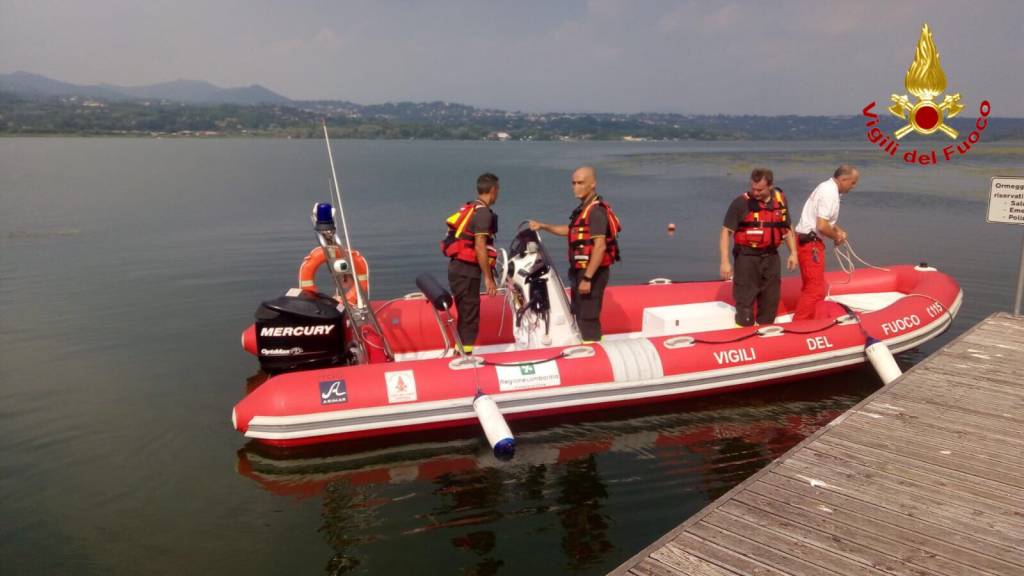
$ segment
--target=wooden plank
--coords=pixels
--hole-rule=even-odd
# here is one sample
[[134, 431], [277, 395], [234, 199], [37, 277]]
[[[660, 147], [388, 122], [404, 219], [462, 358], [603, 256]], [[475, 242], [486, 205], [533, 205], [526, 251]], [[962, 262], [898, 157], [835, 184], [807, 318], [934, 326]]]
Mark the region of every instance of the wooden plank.
[[1006, 401], [1021, 400], [1017, 386], [1019, 376], [1015, 374], [1001, 373], [988, 367], [971, 366], [960, 364], [944, 366], [938, 365], [924, 368], [915, 380], [932, 385], [943, 385], [959, 391], [969, 391], [975, 394], [991, 394], [996, 398]]
[[682, 573], [677, 570], [649, 557], [643, 559], [638, 563], [630, 568], [627, 574], [634, 576], [678, 576]]
[[[935, 572], [956, 576], [967, 566], [959, 565], [951, 558], [943, 558], [920, 549], [869, 531], [808, 510], [804, 507], [791, 505], [754, 492], [754, 487], [762, 484], [756, 484], [734, 499], [733, 503], [746, 506], [776, 516], [801, 527], [802, 531], [811, 533], [818, 546], [834, 549], [854, 559], [886, 572], [901, 574], [931, 574]], [[722, 511], [728, 511], [724, 506]]]
[[892, 556], [879, 552], [851, 539], [817, 530], [817, 526], [809, 526], [805, 523], [814, 523], [809, 518], [801, 517], [799, 521], [795, 522], [762, 509], [734, 499], [722, 507], [722, 511], [752, 523], [767, 527], [772, 531], [830, 553], [843, 557], [856, 564], [855, 569], [861, 573], [869, 570], [902, 576], [925, 576], [929, 574], [925, 569], [907, 564]]
[[988, 365], [979, 364], [954, 358], [947, 358], [948, 362], [929, 367], [922, 371], [943, 382], [953, 383], [963, 387], [990, 389], [996, 392], [1012, 392], [1018, 383], [1019, 376], [1011, 370], [1005, 370]]
[[986, 327], [993, 329], [999, 329], [1001, 334], [1011, 331], [1015, 331], [1019, 332], [1024, 331], [1024, 324], [1020, 322], [1021, 317], [1016, 317], [1008, 312], [998, 312], [991, 315], [983, 321]]
[[734, 576], [735, 572], [728, 571], [716, 565], [694, 555], [682, 548], [670, 542], [652, 554], [650, 558], [655, 559], [681, 573], [696, 576]]
[[[982, 348], [981, 353], [997, 344], [1006, 344], [1011, 346], [1022, 341], [1021, 331], [1018, 329], [1000, 329], [991, 325], [982, 325], [979, 330], [976, 330], [965, 339], [958, 343], [957, 350], [974, 347], [975, 348]], [[1005, 352], [1010, 355], [1014, 355], [1014, 351], [1008, 347]]]
[[848, 442], [873, 448], [892, 454], [897, 454], [911, 460], [916, 460], [988, 478], [997, 478], [1003, 482], [1024, 489], [1024, 477], [1020, 477], [1020, 471], [1011, 466], [1007, 466], [957, 451], [936, 450], [932, 447], [913, 442], [904, 443], [892, 438], [880, 438], [875, 435], [868, 434], [869, 429], [845, 427], [831, 429], [828, 435]]
[[854, 412], [846, 419], [850, 424], [876, 430], [880, 434], [890, 434], [894, 437], [909, 436], [922, 443], [946, 449], [951, 445], [962, 450], [968, 450], [972, 453], [1010, 465], [1024, 467], [1024, 458], [1021, 447], [1015, 444], [1008, 446], [1004, 443], [964, 429], [954, 429], [944, 426], [926, 424], [905, 419], [884, 416], [876, 412], [871, 412], [870, 409]]
[[[1023, 496], [1020, 488], [1000, 481], [1000, 478], [988, 478], [976, 475], [977, 470], [972, 468], [970, 472], [965, 472], [946, 466], [933, 464], [920, 460], [912, 460], [904, 458], [899, 460], [899, 464], [936, 476], [953, 479], [979, 486], [993, 492], [1012, 497]], [[818, 438], [811, 446], [824, 445], [859, 454], [865, 457], [874, 458], [884, 462], [894, 462], [897, 455], [860, 444], [848, 442], [831, 435]]]
[[948, 491], [929, 490], [927, 486], [913, 484], [905, 480], [899, 485], [900, 478], [879, 472], [870, 471], [864, 474], [853, 468], [857, 465], [847, 463], [847, 467], [825, 460], [828, 456], [817, 453], [807, 456], [802, 453], [799, 457], [787, 460], [779, 471], [792, 477], [811, 478], [849, 494], [853, 494], [871, 501], [885, 502], [885, 506], [899, 506], [901, 511], [912, 514], [924, 520], [933, 521], [943, 518], [963, 524], [963, 530], [969, 530], [1007, 545], [1018, 545], [1014, 540], [1005, 540], [1010, 534], [1021, 533], [1020, 516], [988, 502], [987, 508], [999, 510], [998, 514], [976, 510]]
[[[829, 487], [811, 486], [808, 482], [781, 475], [773, 471], [759, 478], [765, 483], [822, 501], [830, 510], [853, 513], [897, 527], [917, 534], [922, 538], [928, 538], [944, 542], [1015, 567], [1010, 573], [1024, 573], [1024, 552], [993, 543], [957, 529], [936, 524], [923, 525], [921, 520], [916, 517], [867, 501], [834, 490]], [[1001, 570], [996, 573], [1007, 573]]]
[[933, 373], [943, 373], [945, 377], [959, 380], [966, 377], [977, 377], [980, 383], [973, 383], [969, 385], [985, 386], [985, 383], [991, 383], [993, 389], [1005, 388], [1014, 389], [1019, 382], [1015, 367], [1020, 364], [1021, 360], [1017, 359], [1010, 361], [1011, 366], [1006, 367], [989, 362], [977, 361], [977, 352], [966, 351], [958, 353], [954, 352], [943, 353], [940, 361], [928, 364], [921, 370]]
[[[1004, 364], [999, 357], [993, 358], [993, 353], [1001, 354], [1012, 358], [1018, 354], [1012, 347], [1023, 343], [1019, 331], [1008, 331], [1004, 333], [992, 332], [987, 326], [982, 329], [976, 332], [956, 346], [950, 350], [954, 353], [968, 353], [981, 355], [974, 357], [976, 362], [986, 362], [996, 364]], [[1004, 348], [1000, 345], [1010, 346], [1011, 348]]]
[[[977, 325], [978, 329], [974, 330], [963, 339], [958, 339], [951, 344], [951, 347], [960, 348], [967, 346], [977, 347], [992, 344], [1004, 343], [1011, 345], [1021, 339], [1022, 331], [1018, 328], [1009, 328], [1005, 325], [991, 324], [986, 321]], [[1008, 350], [1012, 355], [1012, 351]]]
[[878, 471], [887, 473], [926, 485], [950, 490], [973, 498], [980, 499], [1005, 507], [1009, 510], [1024, 511], [1024, 498], [1019, 490], [1009, 495], [1004, 491], [991, 489], [971, 480], [968, 476], [946, 469], [939, 474], [929, 473], [920, 466], [912, 467], [890, 460], [879, 459], [865, 454], [861, 451], [854, 451], [823, 442], [819, 441], [807, 446], [805, 450], [825, 454]]
[[1022, 330], [1019, 318], [1009, 315], [1001, 319], [996, 318], [991, 316], [982, 322], [981, 329], [976, 332], [981, 335], [991, 334], [1002, 338], [1017, 335], [1015, 336], [1020, 337]]
[[835, 431], [837, 436], [855, 435], [883, 440], [912, 449], [944, 455], [958, 454], [971, 456], [970, 462], [981, 468], [997, 471], [1024, 477], [1024, 462], [1011, 456], [985, 449], [972, 443], [947, 440], [896, 429], [874, 422], [865, 424], [857, 420], [851, 420], [844, 423], [843, 431]]
[[895, 475], [890, 472], [871, 468], [827, 454], [810, 450], [805, 450], [790, 460], [803, 462], [813, 467], [823, 467], [835, 472], [872, 481], [869, 486], [889, 486], [928, 498], [932, 498], [979, 513], [990, 514], [1008, 523], [1017, 524], [1024, 533], [1024, 514], [1019, 510], [1007, 507], [1006, 505], [979, 498], [971, 498], [969, 494], [961, 492], [950, 486], [938, 486], [933, 482], [921, 482]]
[[[914, 377], [901, 380], [895, 383], [893, 387], [904, 385], [908, 387], [927, 387], [930, 395], [934, 397], [936, 392], [966, 396], [978, 396], [994, 403], [1017, 403], [1024, 401], [1024, 397], [1015, 390], [1017, 379], [1006, 384], [995, 377], [995, 372], [989, 368], [977, 368], [977, 373], [969, 372], [964, 369], [956, 369], [958, 374], [952, 375], [948, 374], [940, 368], [930, 368], [926, 367], [915, 372]], [[1014, 376], [1019, 379], [1019, 374]]]
[[671, 545], [688, 550], [695, 555], [726, 569], [739, 574], [765, 576], [780, 576], [786, 573], [748, 557], [739, 552], [728, 549], [698, 537], [688, 532], [684, 532], [672, 541]]
[[906, 392], [894, 388], [884, 399], [887, 404], [900, 406], [905, 403], [913, 403], [930, 408], [936, 414], [943, 414], [958, 420], [966, 420], [973, 423], [990, 426], [1007, 434], [1018, 436], [1024, 433], [1024, 423], [1020, 423], [1007, 418], [1001, 412], [981, 411], [968, 406], [949, 403], [943, 400], [922, 399], [920, 395], [912, 391]]
[[968, 533], [1000, 545], [1013, 548], [1024, 547], [1024, 535], [1018, 527], [988, 515], [972, 515], [970, 511], [958, 505], [886, 485], [880, 485], [868, 478], [818, 467], [791, 458], [775, 469], [776, 473], [798, 480], [802, 479], [823, 483], [826, 488], [884, 507], [929, 523]]
[[986, 322], [980, 326], [980, 329], [973, 332], [968, 338], [963, 341], [967, 344], [973, 344], [995, 342], [1011, 342], [1021, 339], [1022, 332], [1020, 326], [1012, 327], [1006, 324], [995, 324]]
[[1009, 343], [1018, 342], [1024, 340], [1024, 333], [1019, 326], [1014, 327], [1004, 324], [986, 324], [964, 341], [969, 344], [989, 344], [1011, 342]]
[[919, 372], [931, 376], [967, 386], [972, 386], [983, 390], [1013, 397], [1019, 397], [1024, 395], [1024, 387], [1019, 385], [1019, 380], [1007, 382], [990, 376], [991, 371], [987, 370], [981, 374], [972, 373], [962, 367], [951, 363], [930, 363], [922, 367]]
[[771, 522], [754, 520], [723, 512], [721, 508], [703, 519], [702, 523], [706, 523], [742, 536], [761, 545], [783, 552], [790, 556], [799, 558], [818, 567], [849, 576], [860, 576], [866, 574], [878, 576], [881, 572], [828, 550], [823, 549], [777, 530], [778, 524]]
[[[938, 398], [933, 396], [928, 398], [927, 402], [939, 408], [958, 411], [986, 418], [1006, 421], [1006, 427], [1019, 430], [1024, 428], [1024, 420], [1007, 411], [976, 403], [963, 398], [955, 399]], [[926, 391], [910, 389], [902, 389], [898, 388], [889, 391], [886, 397], [890, 403], [897, 403], [902, 400], [916, 400], [921, 401], [922, 395]]]
[[925, 403], [902, 400], [898, 406], [886, 402], [887, 398], [881, 398], [863, 408], [859, 412], [871, 412], [876, 414], [919, 423], [925, 426], [932, 426], [946, 429], [963, 430], [1003, 443], [1008, 446], [1017, 446], [1024, 453], [1024, 427], [1020, 432], [1005, 428], [1005, 420], [987, 418], [930, 405]]
[[[786, 574], [838, 574], [826, 567], [809, 563], [803, 556], [794, 556], [786, 551], [745, 537], [706, 522], [702, 519], [688, 528], [688, 532], [702, 539], [716, 544], [724, 548], [739, 552], [748, 557]], [[706, 518], [713, 515], [709, 514]]]
[[928, 380], [938, 380], [962, 390], [972, 390], [977, 394], [984, 395], [993, 394], [1008, 400], [1024, 398], [1019, 388], [1014, 385], [1010, 385], [987, 376], [983, 377], [969, 375], [954, 367], [944, 368], [931, 367], [921, 371], [922, 376], [927, 376]]
[[1024, 417], [1018, 415], [1024, 408], [1024, 397], [1004, 395], [975, 386], [971, 386], [955, 382], [948, 379], [938, 380], [927, 380], [922, 376], [916, 378], [899, 381], [893, 387], [903, 394], [916, 394], [923, 398], [940, 403], [952, 403], [957, 404], [966, 400], [980, 409], [987, 409], [996, 413], [1006, 412], [1017, 417], [1010, 418], [1019, 422], [1024, 422]]
[[815, 514], [833, 521], [876, 536], [880, 539], [891, 542], [889, 552], [896, 553], [899, 546], [905, 545], [911, 549], [920, 550], [926, 554], [921, 558], [906, 556], [907, 560], [919, 565], [931, 568], [941, 573], [960, 574], [964, 567], [996, 574], [1015, 572], [1021, 568], [973, 551], [917, 532], [918, 524], [914, 523], [914, 531], [858, 513], [849, 509], [829, 504], [822, 500], [761, 481], [750, 486], [744, 497], [749, 493], [764, 496], [811, 514]]

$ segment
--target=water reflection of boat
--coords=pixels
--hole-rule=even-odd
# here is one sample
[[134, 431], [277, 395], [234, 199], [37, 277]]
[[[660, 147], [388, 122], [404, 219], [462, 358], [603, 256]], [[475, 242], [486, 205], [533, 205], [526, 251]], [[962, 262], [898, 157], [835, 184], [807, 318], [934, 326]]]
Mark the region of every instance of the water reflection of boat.
[[659, 516], [652, 508], [669, 509], [675, 519], [696, 510], [778, 456], [871, 391], [863, 384], [871, 372], [859, 371], [849, 378], [837, 377], [826, 387], [786, 386], [723, 397], [710, 397], [616, 411], [598, 422], [580, 417], [558, 423], [542, 422], [524, 432], [515, 461], [500, 462], [470, 428], [459, 437], [432, 438], [428, 441], [377, 439], [357, 449], [350, 443], [282, 449], [250, 441], [238, 454], [237, 471], [274, 495], [302, 499], [322, 499], [321, 532], [337, 553], [333, 561], [349, 566], [386, 567], [386, 571], [412, 569], [415, 563], [394, 557], [393, 550], [428, 545], [431, 557], [445, 557], [439, 546], [464, 552], [476, 571], [507, 560], [506, 550], [527, 547], [550, 561], [548, 571], [577, 568], [609, 561], [612, 543], [622, 540], [613, 530], [637, 517]]
[[[676, 446], [710, 454], [717, 443], [727, 440], [740, 440], [748, 444], [762, 446], [786, 445], [801, 438], [839, 414], [841, 408], [819, 406], [805, 400], [776, 402], [766, 406], [719, 407], [720, 402], [714, 401], [709, 408], [692, 411], [691, 407], [700, 400], [683, 400], [667, 406], [687, 409], [685, 413], [659, 413], [632, 418], [557, 425], [521, 432], [522, 442], [517, 452], [515, 467], [562, 464], [594, 455], [616, 453], [654, 459], [659, 448]], [[509, 464], [500, 464], [489, 448], [467, 428], [463, 434], [449, 433], [447, 439], [419, 443], [403, 438], [391, 440], [374, 439], [361, 444], [314, 446], [284, 449], [251, 442], [238, 451], [237, 471], [277, 495], [309, 496], [319, 494], [329, 483], [343, 481], [351, 485], [396, 484], [433, 481], [442, 476], [489, 468], [509, 468]], [[664, 406], [659, 409], [639, 409], [646, 412], [666, 410]]]

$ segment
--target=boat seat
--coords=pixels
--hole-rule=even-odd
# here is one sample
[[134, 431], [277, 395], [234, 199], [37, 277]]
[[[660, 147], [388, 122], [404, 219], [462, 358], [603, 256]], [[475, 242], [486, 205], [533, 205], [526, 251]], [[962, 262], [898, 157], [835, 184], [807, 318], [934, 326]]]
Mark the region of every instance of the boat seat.
[[712, 301], [698, 303], [644, 308], [643, 312], [641, 333], [642, 337], [654, 337], [735, 328], [735, 307], [723, 301]]
[[880, 310], [891, 305], [905, 296], [905, 294], [898, 292], [874, 292], [870, 293], [866, 293], [831, 295], [829, 299], [847, 306], [858, 312], [870, 312]]
[[437, 311], [447, 311], [453, 306], [453, 297], [432, 275], [425, 273], [418, 276], [415, 281], [416, 285]]

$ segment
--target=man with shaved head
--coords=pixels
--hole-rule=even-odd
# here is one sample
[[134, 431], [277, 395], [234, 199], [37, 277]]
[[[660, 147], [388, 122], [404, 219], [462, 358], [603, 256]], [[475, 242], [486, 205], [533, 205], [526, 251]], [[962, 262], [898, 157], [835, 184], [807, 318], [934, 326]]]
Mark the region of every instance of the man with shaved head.
[[596, 342], [602, 338], [600, 319], [604, 290], [608, 283], [610, 266], [620, 259], [617, 239], [621, 226], [610, 205], [597, 194], [595, 170], [589, 166], [581, 166], [572, 173], [572, 192], [579, 203], [571, 215], [569, 225], [554, 225], [531, 220], [529, 226], [531, 230], [544, 230], [556, 235], [568, 237], [570, 266], [569, 273], [572, 296], [572, 311], [584, 342]]

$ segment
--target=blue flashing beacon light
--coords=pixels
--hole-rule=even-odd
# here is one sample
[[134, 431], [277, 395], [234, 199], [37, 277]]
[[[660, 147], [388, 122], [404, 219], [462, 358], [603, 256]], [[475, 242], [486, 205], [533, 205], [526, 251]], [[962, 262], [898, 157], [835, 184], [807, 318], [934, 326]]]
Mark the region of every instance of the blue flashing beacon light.
[[329, 203], [316, 203], [314, 206], [314, 210], [315, 224], [319, 226], [324, 225], [334, 226], [333, 211], [333, 206]]

